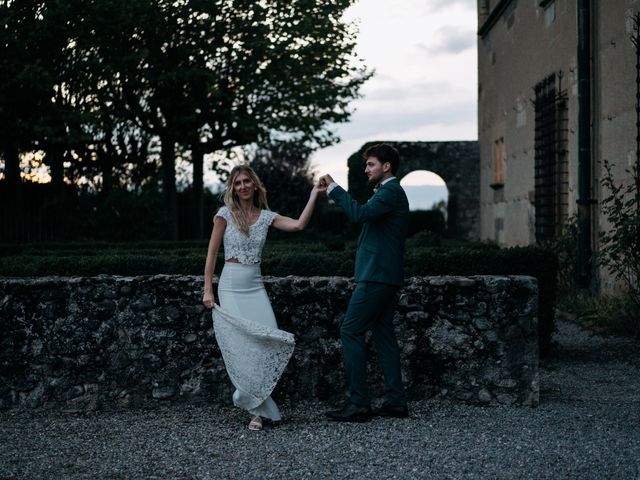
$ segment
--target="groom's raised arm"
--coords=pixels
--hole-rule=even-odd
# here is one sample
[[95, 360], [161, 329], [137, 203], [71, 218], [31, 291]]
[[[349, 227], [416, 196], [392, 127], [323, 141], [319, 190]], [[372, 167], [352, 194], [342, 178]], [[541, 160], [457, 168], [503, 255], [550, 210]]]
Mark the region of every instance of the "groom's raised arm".
[[352, 198], [349, 193], [337, 184], [333, 184], [331, 189], [328, 193], [328, 196], [339, 204], [349, 218], [356, 223], [362, 223], [374, 218], [385, 215], [395, 210], [394, 193], [390, 188], [382, 188], [370, 198], [368, 202], [364, 204], [360, 204]]

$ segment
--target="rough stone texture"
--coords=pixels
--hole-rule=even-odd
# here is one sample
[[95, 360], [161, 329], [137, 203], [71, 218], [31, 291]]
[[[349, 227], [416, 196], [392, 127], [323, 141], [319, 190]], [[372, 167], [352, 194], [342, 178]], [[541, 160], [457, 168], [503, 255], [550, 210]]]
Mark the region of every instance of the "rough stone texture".
[[[396, 177], [400, 179], [414, 171], [426, 170], [437, 174], [445, 181], [449, 194], [447, 202], [447, 231], [450, 236], [474, 240], [480, 239], [480, 156], [478, 141], [410, 142], [384, 141], [398, 149], [401, 158], [400, 167]], [[367, 185], [367, 179], [363, 172], [363, 153], [368, 147], [381, 141], [367, 142], [355, 153], [351, 155], [348, 161], [349, 167], [348, 180], [350, 193], [360, 201], [365, 201], [371, 194], [371, 187]]]
[[[0, 280], [0, 408], [60, 408], [79, 411], [149, 405], [183, 401], [230, 402], [232, 389], [213, 335], [210, 313], [200, 304], [202, 277], [161, 275], [140, 277], [56, 277]], [[395, 324], [402, 353], [403, 373], [410, 399], [441, 396], [476, 404], [538, 405], [537, 282], [531, 277], [419, 277], [408, 279], [400, 292]], [[295, 334], [297, 341], [295, 353], [273, 396], [277, 399], [337, 400], [345, 394], [339, 329], [354, 283], [343, 277], [267, 277], [265, 281], [280, 327]], [[374, 394], [382, 395], [381, 373], [372, 354], [370, 378]]]
[[536, 408], [488, 407], [438, 399], [420, 399], [409, 403], [409, 419], [378, 418], [363, 424], [338, 423], [327, 420], [322, 412], [332, 408], [329, 402], [295, 401], [280, 404], [285, 419], [280, 425], [266, 425], [261, 432], [248, 432], [249, 415], [240, 409], [218, 403], [197, 404], [173, 403], [150, 409], [70, 413], [58, 410], [0, 410], [0, 480], [178, 479], [183, 480], [299, 480], [303, 479], [324, 480], [479, 480], [583, 480], [636, 480], [640, 479], [640, 355], [637, 340], [597, 334], [559, 316], [553, 353], [546, 356], [540, 368], [540, 405]]

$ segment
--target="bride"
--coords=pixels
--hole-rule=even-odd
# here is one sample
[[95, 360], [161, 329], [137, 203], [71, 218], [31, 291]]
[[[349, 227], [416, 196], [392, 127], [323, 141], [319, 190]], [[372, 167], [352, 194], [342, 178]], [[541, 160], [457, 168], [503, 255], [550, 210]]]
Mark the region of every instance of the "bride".
[[[214, 332], [225, 362], [226, 369], [235, 388], [233, 399], [235, 405], [248, 411], [252, 416], [248, 428], [252, 430], [262, 430], [262, 417], [277, 421], [281, 419], [280, 411], [270, 395], [292, 354], [294, 347], [293, 335], [278, 329], [273, 311], [263, 285], [260, 267], [261, 254], [270, 225], [285, 232], [301, 231], [306, 227], [313, 212], [319, 191], [324, 191], [317, 185], [312, 189], [308, 202], [299, 218], [295, 220], [268, 210], [265, 188], [253, 169], [245, 165], [239, 165], [232, 169], [227, 180], [223, 206], [215, 215], [205, 264], [203, 304], [208, 308], [213, 308]], [[220, 276], [218, 290], [219, 306], [215, 304], [212, 281], [218, 250], [223, 242], [225, 263]]]

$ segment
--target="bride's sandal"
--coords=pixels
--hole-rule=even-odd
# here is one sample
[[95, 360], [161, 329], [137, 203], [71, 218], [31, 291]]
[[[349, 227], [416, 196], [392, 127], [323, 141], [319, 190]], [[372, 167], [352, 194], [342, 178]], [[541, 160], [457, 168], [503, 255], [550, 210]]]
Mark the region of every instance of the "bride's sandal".
[[251, 419], [251, 420], [248, 426], [248, 429], [254, 431], [258, 431], [262, 430], [262, 426], [263, 426], [261, 417], [257, 416], [256, 416]]

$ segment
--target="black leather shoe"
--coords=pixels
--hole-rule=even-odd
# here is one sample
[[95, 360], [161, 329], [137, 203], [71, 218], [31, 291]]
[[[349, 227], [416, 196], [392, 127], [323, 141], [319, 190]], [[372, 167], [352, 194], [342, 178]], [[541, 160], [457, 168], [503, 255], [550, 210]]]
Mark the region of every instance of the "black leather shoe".
[[375, 415], [383, 417], [406, 418], [409, 416], [408, 410], [408, 406], [397, 406], [386, 403], [384, 403], [380, 408], [375, 410]]
[[332, 420], [336, 421], [351, 422], [365, 422], [370, 420], [373, 416], [371, 408], [369, 405], [365, 406], [359, 406], [349, 402], [347, 402], [342, 409], [325, 412], [325, 415]]

